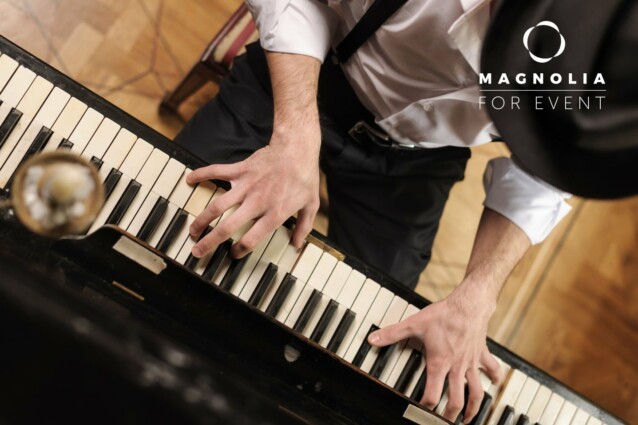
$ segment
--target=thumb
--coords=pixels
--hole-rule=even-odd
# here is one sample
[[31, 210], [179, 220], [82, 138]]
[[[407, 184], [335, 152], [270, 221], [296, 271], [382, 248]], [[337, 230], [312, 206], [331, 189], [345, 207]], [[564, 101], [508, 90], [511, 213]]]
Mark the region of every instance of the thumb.
[[393, 344], [413, 336], [413, 332], [409, 318], [396, 324], [385, 327], [374, 332], [369, 335], [368, 340], [369, 344], [373, 346], [382, 347]]

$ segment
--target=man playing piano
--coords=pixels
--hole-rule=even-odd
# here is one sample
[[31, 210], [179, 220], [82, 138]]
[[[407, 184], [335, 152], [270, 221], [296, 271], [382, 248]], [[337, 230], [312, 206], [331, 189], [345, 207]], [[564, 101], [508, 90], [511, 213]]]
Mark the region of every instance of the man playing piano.
[[[236, 61], [230, 77], [222, 83], [218, 97], [202, 108], [176, 139], [213, 165], [193, 171], [188, 178], [192, 184], [214, 178], [229, 181], [233, 187], [198, 216], [189, 231], [197, 238], [211, 221], [233, 207], [237, 208], [194, 246], [192, 254], [198, 258], [213, 250], [251, 220], [253, 226], [233, 245], [232, 256], [243, 257], [292, 214], [298, 214], [292, 242], [300, 247], [312, 227], [319, 204], [319, 166], [326, 174], [330, 201], [330, 240], [413, 289], [431, 254], [431, 248], [446, 199], [453, 184], [462, 179], [471, 147], [492, 141], [497, 133], [484, 108], [479, 108], [479, 54], [490, 17], [491, 0], [408, 1], [358, 0], [321, 2], [314, 0], [247, 1], [259, 28], [262, 48], [254, 45]], [[490, 161], [485, 172], [485, 205], [464, 279], [450, 295], [400, 323], [370, 334], [369, 342], [380, 347], [414, 336], [424, 343], [428, 377], [421, 404], [432, 409], [438, 402], [447, 379], [449, 399], [443, 416], [453, 421], [463, 409], [465, 384], [469, 390], [464, 422], [468, 423], [478, 410], [483, 394], [479, 376], [481, 370], [495, 382], [501, 379], [498, 365], [486, 347], [487, 328], [503, 282], [531, 244], [540, 243], [571, 209], [564, 201], [568, 195], [527, 172], [519, 163], [503, 156]]]

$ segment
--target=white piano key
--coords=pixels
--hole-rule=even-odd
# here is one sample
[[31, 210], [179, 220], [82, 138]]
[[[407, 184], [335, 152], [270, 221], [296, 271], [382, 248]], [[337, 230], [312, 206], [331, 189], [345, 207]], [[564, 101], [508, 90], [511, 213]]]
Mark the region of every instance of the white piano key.
[[[406, 310], [408, 304], [405, 300], [398, 296], [394, 296], [381, 320], [378, 324], [379, 328], [383, 328], [390, 325], [398, 323]], [[360, 368], [366, 372], [370, 372], [371, 369], [381, 349], [378, 347], [372, 347], [366, 356]]]
[[53, 134], [43, 150], [43, 152], [47, 152], [56, 150], [64, 138], [68, 139], [80, 121], [87, 108], [87, 105], [75, 98], [70, 98], [60, 115], [55, 122], [52, 128]]
[[371, 326], [379, 324], [388, 308], [393, 298], [392, 292], [385, 288], [381, 288], [379, 292], [364, 319], [361, 323], [358, 330], [350, 341], [344, 339], [344, 345], [349, 343], [349, 349], [343, 357], [347, 362], [352, 362], [359, 349], [366, 339]]
[[[286, 316], [278, 320], [282, 321], [285, 325], [292, 329], [310, 298], [314, 290], [315, 289], [304, 282], [298, 280], [297, 283], [302, 285], [300, 292], [294, 303], [289, 309], [290, 313]], [[277, 316], [280, 317], [279, 313]], [[286, 303], [283, 304], [286, 306]]]
[[186, 176], [192, 171], [187, 168], [182, 175], [179, 180], [177, 184], [171, 193], [168, 200], [179, 208], [183, 208], [195, 189], [195, 186], [192, 186], [186, 183]]
[[295, 265], [291, 273], [299, 280], [307, 282], [318, 263], [323, 253], [321, 249], [313, 244], [307, 243], [299, 259]]
[[205, 181], [196, 186], [190, 197], [184, 207], [186, 211], [195, 216], [197, 216], [207, 207], [217, 188], [215, 184], [209, 181]]
[[446, 389], [437, 405], [434, 410], [436, 414], [443, 415], [444, 412], [448, 402], [449, 396], [448, 390]]
[[291, 231], [281, 225], [275, 232], [272, 238], [252, 272], [239, 295], [239, 298], [246, 302], [248, 301], [255, 290], [263, 274], [270, 263], [277, 264], [287, 246], [289, 245], [291, 236]]
[[[178, 254], [174, 258], [177, 262], [181, 264], [185, 264], [191, 254], [192, 249], [195, 245], [197, 241], [188, 235], [188, 231], [187, 233], [182, 246]], [[187, 221], [185, 228], [188, 229], [192, 223], [195, 218], [195, 216], [189, 214], [189, 218]], [[168, 254], [170, 258], [172, 256], [170, 250]], [[180, 240], [180, 237], [177, 238]]]
[[166, 231], [177, 211], [179, 209], [175, 204], [168, 202], [166, 212], [156, 227], [148, 241], [148, 244], [156, 248], [158, 244]]
[[137, 177], [140, 172], [153, 151], [152, 145], [142, 139], [137, 139], [130, 151], [123, 162], [119, 169], [122, 173], [127, 175], [134, 179]]
[[556, 393], [552, 393], [548, 402], [540, 418], [539, 423], [544, 424], [553, 424], [557, 418], [565, 399]]
[[[391, 386], [395, 384], [402, 371], [405, 366], [405, 362], [407, 362], [407, 358], [415, 347], [411, 346], [415, 344], [408, 344], [407, 340], [400, 343], [396, 348], [388, 360], [384, 369], [378, 379], [387, 384], [393, 378], [394, 380]], [[400, 321], [405, 320], [420, 311], [415, 305], [408, 305], [402, 315]], [[406, 357], [405, 361], [399, 371], [397, 369], [396, 378], [393, 374], [395, 366], [398, 364], [400, 359], [404, 352]], [[421, 344], [417, 342], [417, 346]]]
[[131, 132], [123, 128], [119, 130], [119, 131], [103, 156], [103, 161], [112, 164], [117, 169], [119, 169], [126, 158], [137, 140], [137, 137]]
[[2, 91], [7, 83], [13, 75], [18, 67], [19, 63], [7, 55], [5, 54], [0, 57], [0, 91]]
[[[304, 336], [309, 337], [311, 336], [329, 303], [332, 300], [336, 300], [346, 282], [348, 277], [352, 271], [352, 268], [343, 262], [337, 260], [335, 267], [321, 290], [323, 295], [320, 300], [315, 311], [317, 312], [312, 316], [303, 332]], [[332, 318], [331, 323], [335, 320], [336, 313]], [[325, 330], [327, 331], [330, 326]]]
[[577, 408], [572, 402], [565, 401], [562, 406], [558, 415], [556, 419], [553, 423], [555, 425], [569, 425], [573, 418], [576, 412]]
[[503, 413], [504, 409], [508, 406], [514, 406], [516, 400], [522, 389], [527, 377], [524, 373], [514, 368], [507, 379], [503, 390], [497, 402], [495, 403], [488, 425], [496, 425]]
[[292, 275], [301, 281], [306, 282], [306, 287], [303, 288], [299, 297], [285, 321], [286, 325], [292, 328], [295, 324], [307, 303], [313, 291], [317, 290], [321, 291], [337, 262], [336, 258], [313, 244], [308, 244], [304, 252], [293, 270]]
[[587, 422], [587, 425], [604, 425], [601, 420], [598, 419], [592, 416], [592, 417], [589, 418]]
[[513, 406], [514, 410], [517, 414], [526, 414], [540, 386], [539, 382], [528, 376]]
[[278, 263], [278, 271], [273, 281], [264, 297], [258, 307], [260, 310], [265, 311], [271, 302], [273, 297], [285, 276], [293, 267], [302, 252], [303, 248], [299, 249], [295, 248], [293, 245], [289, 244], [284, 251]]
[[68, 139], [73, 143], [72, 151], [79, 154], [83, 152], [84, 149], [95, 132], [103, 119], [103, 115], [91, 108], [88, 108]]
[[157, 193], [150, 191], [140, 207], [134, 217], [127, 229], [126, 228], [127, 232], [133, 235], [137, 235], [140, 231], [146, 220], [148, 218], [157, 202], [159, 200], [159, 196]]
[[123, 173], [112, 192], [111, 195], [106, 201], [89, 229], [88, 233], [92, 233], [105, 224], [111, 213], [116, 206], [132, 179]]
[[32, 120], [43, 104], [53, 87], [51, 83], [38, 76], [29, 87], [24, 95], [19, 102], [16, 109], [22, 112], [23, 114], [11, 133], [0, 148], [0, 167], [2, 167], [30, 124]]
[[305, 286], [305, 282], [298, 279], [296, 279], [291, 288], [286, 298], [282, 304], [275, 318], [277, 320], [283, 324], [299, 298]]
[[0, 104], [0, 125], [2, 124], [9, 114], [12, 108], [11, 106], [3, 103], [4, 104]]
[[119, 226], [123, 229], [128, 229], [143, 203], [148, 194], [164, 168], [169, 159], [167, 154], [158, 149], [154, 149], [135, 179], [135, 180], [142, 185], [137, 195], [133, 200], [121, 220]]
[[339, 324], [347, 310], [352, 308], [353, 305], [364, 285], [366, 278], [363, 274], [356, 270], [352, 270], [346, 282], [336, 299], [338, 306], [337, 311], [321, 339], [320, 338], [319, 344], [325, 348], [329, 343], [337, 329]]
[[588, 413], [581, 409], [578, 409], [571, 422], [570, 425], [587, 425], [588, 419], [589, 421], [590, 416]]
[[103, 184], [114, 167], [113, 166], [113, 165], [107, 162], [103, 162], [103, 163], [99, 170], [98, 169], [98, 174], [100, 178], [100, 182]]
[[409, 338], [398, 357], [389, 375], [385, 373], [379, 378], [392, 388], [396, 385], [399, 378], [406, 367], [413, 350], [422, 351], [422, 343], [418, 340], [414, 338]]
[[67, 93], [60, 89], [55, 88], [47, 99], [34, 119], [17, 144], [0, 170], [0, 187], [4, 187], [15, 172], [38, 134], [43, 127], [51, 128], [70, 97]]
[[493, 401], [495, 404], [497, 397], [500, 393], [504, 386], [504, 384], [511, 371], [511, 367], [506, 363], [496, 356], [492, 356], [499, 365], [501, 370], [502, 384], [491, 384], [487, 392], [493, 397]]
[[410, 397], [414, 391], [424, 370], [425, 370], [426, 364], [425, 360], [422, 356], [419, 366], [415, 372], [409, 384], [408, 384], [404, 393], [407, 397]]
[[178, 183], [186, 168], [185, 165], [173, 158], [171, 158], [166, 165], [164, 169], [151, 190], [167, 200]]
[[190, 237], [189, 228], [195, 218], [193, 215], [189, 214], [187, 220], [185, 224], [182, 228], [180, 232], [175, 239], [175, 243], [173, 243], [167, 252], [167, 256], [174, 259], [177, 259], [178, 255], [186, 256], [184, 263], [188, 257], [188, 254], [190, 254], [190, 250], [185, 251], [185, 255], [181, 253], [182, 250], [187, 243], [191, 250], [196, 241]]
[[549, 388], [545, 386], [541, 386], [536, 393], [532, 402], [526, 413], [530, 420], [530, 423], [534, 424], [539, 421], [544, 410], [551, 396], [552, 392]]
[[[82, 153], [82, 156], [89, 161], [93, 156], [101, 160], [114, 139], [121, 127], [109, 118], [104, 118], [91, 138]], [[108, 162], [114, 163], [112, 160]]]
[[[256, 266], [269, 243], [274, 235], [274, 231], [266, 236], [254, 249], [245, 263], [230, 292], [235, 296], [239, 296], [246, 282]], [[202, 273], [203, 271], [205, 265], [202, 265]]]
[[[15, 72], [6, 85], [0, 94], [0, 99], [4, 103], [13, 107], [17, 107], [25, 94], [36, 77], [35, 73], [27, 68], [20, 66]], [[22, 112], [33, 116], [37, 111], [32, 110], [28, 112], [18, 108]]]

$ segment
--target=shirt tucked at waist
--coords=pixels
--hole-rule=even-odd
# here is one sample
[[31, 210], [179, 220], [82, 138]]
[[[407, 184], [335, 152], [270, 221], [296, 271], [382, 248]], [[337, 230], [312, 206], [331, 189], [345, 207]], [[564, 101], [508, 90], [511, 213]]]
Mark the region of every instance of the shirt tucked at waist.
[[[489, 22], [490, 0], [409, 0], [377, 30], [371, 38], [359, 48], [342, 68], [360, 100], [376, 117], [377, 124], [397, 142], [429, 148], [448, 146], [474, 146], [490, 142], [496, 131], [485, 110], [479, 108], [478, 71], [483, 38]], [[331, 46], [336, 46], [372, 5], [372, 0], [246, 0], [257, 23], [264, 50], [308, 55], [323, 61]], [[489, 162], [485, 180], [486, 197], [485, 205], [507, 217], [524, 231], [533, 243], [541, 242], [570, 209], [564, 201], [569, 195], [561, 192], [523, 171], [508, 157]]]

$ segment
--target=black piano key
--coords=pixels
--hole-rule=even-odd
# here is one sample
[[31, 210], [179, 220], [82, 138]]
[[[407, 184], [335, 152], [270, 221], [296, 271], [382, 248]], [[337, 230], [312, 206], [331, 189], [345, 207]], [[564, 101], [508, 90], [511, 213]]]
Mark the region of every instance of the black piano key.
[[103, 184], [105, 200], [109, 198], [115, 187], [119, 181], [122, 175], [120, 171], [113, 168], [108, 175]]
[[330, 300], [327, 306], [319, 320], [316, 327], [311, 334], [310, 339], [316, 342], [320, 341], [331, 322], [338, 308], [338, 303], [334, 300]]
[[467, 403], [469, 399], [469, 388], [466, 384], [464, 390], [464, 404], [459, 415], [454, 423], [456, 424], [454, 425], [461, 425], [462, 422], [464, 418], [464, 414], [466, 410], [467, 406]]
[[265, 313], [271, 317], [275, 317], [289, 294], [292, 288], [296, 281], [296, 278], [289, 273], [287, 273], [273, 297]]
[[256, 308], [260, 303], [271, 284], [278, 271], [278, 266], [270, 262], [260, 279], [249, 299], [248, 303]]
[[470, 425], [483, 425], [486, 420], [492, 404], [492, 397], [489, 393], [484, 393], [484, 396], [477, 414], [470, 423]]
[[338, 350], [342, 343], [353, 322], [356, 315], [352, 310], [347, 310], [341, 320], [338, 326], [327, 347], [328, 350], [334, 353]]
[[530, 422], [529, 417], [523, 414], [521, 414], [521, 415], [518, 420], [517, 419], [516, 425], [530, 425]]
[[[23, 157], [20, 161], [19, 165], [23, 164], [27, 160], [42, 150], [50, 138], [53, 133], [51, 130], [43, 126], [33, 140], [30, 146]], [[15, 173], [14, 172], [7, 182], [6, 187], [11, 188], [14, 179]]]
[[313, 315], [316, 311], [318, 305], [322, 297], [321, 291], [314, 289], [296, 322], [293, 328], [296, 332], [302, 333]]
[[387, 364], [388, 360], [389, 360], [396, 349], [397, 344], [393, 344], [381, 348], [377, 357], [370, 371], [370, 375], [376, 378], [380, 377]]
[[497, 421], [497, 425], [513, 425], [513, 421], [515, 416], [515, 412], [513, 408], [510, 406], [506, 406], [498, 422]]
[[164, 234], [160, 240], [157, 245], [157, 250], [163, 253], [166, 253], [185, 224], [187, 222], [188, 214], [185, 210], [179, 209], [175, 214]]
[[3, 122], [0, 126], [0, 148], [4, 144], [11, 133], [22, 116], [22, 112], [21, 112], [14, 108], [12, 108], [7, 116]]
[[413, 376], [416, 372], [420, 364], [422, 355], [420, 351], [416, 350], [412, 350], [412, 352], [409, 357], [404, 368], [396, 382], [394, 387], [397, 391], [401, 393], [405, 392]]
[[141, 240], [147, 242], [152, 235], [155, 229], [164, 216], [168, 205], [168, 200], [162, 197], [159, 197], [154, 206], [151, 212], [144, 222], [138, 233], [137, 237]]
[[141, 187], [139, 183], [134, 180], [131, 180], [125, 191], [106, 221], [105, 225], [106, 224], [118, 225], [123, 217], [134, 199], [137, 195]]
[[22, 159], [21, 163], [27, 160], [36, 154], [42, 151], [52, 135], [53, 131], [48, 128], [43, 126], [40, 130]]
[[72, 142], [65, 138], [64, 137], [58, 147], [58, 149], [72, 149], [74, 145], [73, 142]]
[[252, 254], [251, 252], [240, 259], [234, 259], [229, 266], [227, 271], [221, 281], [219, 286], [226, 291], [230, 291], [235, 284], [248, 259], [249, 259]]
[[416, 402], [420, 402], [420, 401], [423, 397], [425, 386], [427, 382], [427, 369], [424, 369], [421, 375], [414, 388], [410, 398], [416, 401]]
[[211, 281], [214, 277], [217, 271], [224, 260], [228, 255], [232, 246], [233, 242], [232, 240], [228, 240], [223, 243], [219, 245], [206, 267], [202, 276], [205, 280]]
[[97, 169], [95, 170], [100, 170], [103, 164], [103, 162], [101, 159], [94, 156], [93, 156], [90, 161], [90, 163]]
[[361, 345], [354, 358], [352, 364], [358, 367], [360, 367], [364, 360], [366, 356], [372, 347], [368, 342], [367, 337], [373, 332], [379, 329], [379, 327], [375, 325], [372, 325], [369, 330], [367, 334], [365, 339]]
[[[201, 260], [200, 258], [196, 258], [191, 254], [190, 253], [185, 264], [184, 263], [185, 267], [191, 270], [195, 270], [195, 269]], [[208, 226], [198, 239], [198, 241], [200, 240], [208, 234], [212, 229], [212, 227]]]

